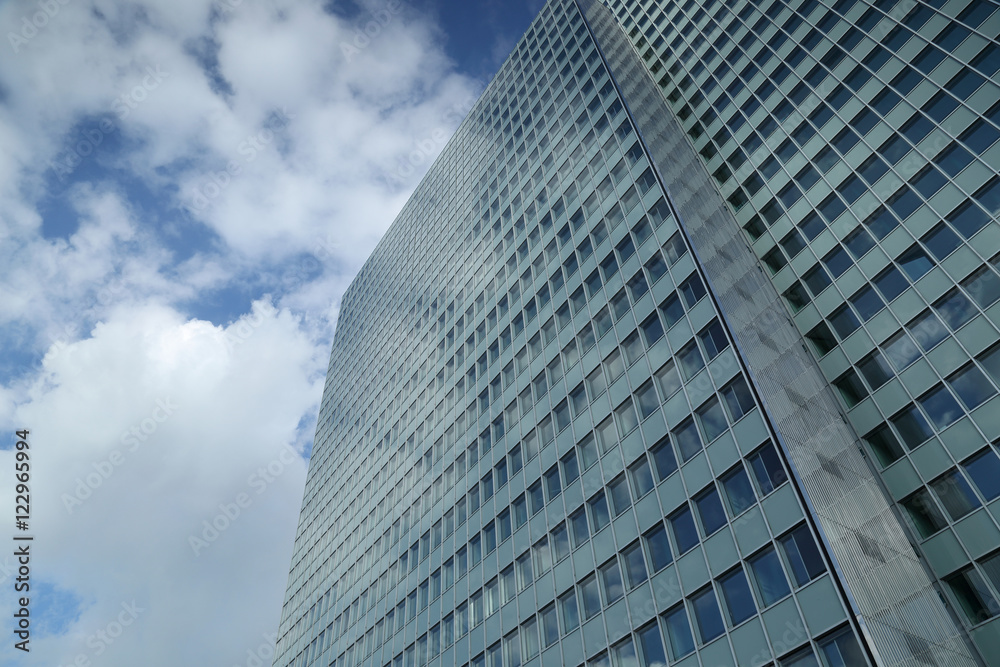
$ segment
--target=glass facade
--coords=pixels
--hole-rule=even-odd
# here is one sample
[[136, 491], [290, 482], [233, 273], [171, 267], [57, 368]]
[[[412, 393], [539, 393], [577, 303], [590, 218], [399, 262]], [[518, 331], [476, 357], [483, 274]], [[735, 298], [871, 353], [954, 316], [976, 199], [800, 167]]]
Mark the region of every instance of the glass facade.
[[990, 1], [706, 0], [597, 3], [549, 0], [415, 192], [343, 298], [307, 483], [274, 666], [601, 666], [1000, 665], [1000, 458], [1000, 396], [1000, 225], [1000, 89], [995, 84], [1000, 13]]

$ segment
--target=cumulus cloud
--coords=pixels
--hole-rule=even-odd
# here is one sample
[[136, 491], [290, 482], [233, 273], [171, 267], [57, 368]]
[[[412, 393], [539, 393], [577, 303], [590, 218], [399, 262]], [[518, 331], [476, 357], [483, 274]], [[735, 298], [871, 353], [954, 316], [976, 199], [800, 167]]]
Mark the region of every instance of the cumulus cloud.
[[[397, 0], [362, 2], [350, 17], [330, 13], [320, 1], [160, 0], [9, 1], [0, 8], [0, 165], [0, 346], [0, 475], [14, 470], [13, 431], [31, 428], [32, 595], [37, 617], [29, 655], [0, 644], [0, 663], [19, 665], [233, 665], [266, 650], [277, 628], [315, 418], [340, 295], [478, 94], [479, 83], [458, 73], [439, 47], [439, 28]], [[11, 557], [0, 556], [0, 607], [14, 609]], [[14, 509], [12, 489], [2, 485], [0, 507]]]

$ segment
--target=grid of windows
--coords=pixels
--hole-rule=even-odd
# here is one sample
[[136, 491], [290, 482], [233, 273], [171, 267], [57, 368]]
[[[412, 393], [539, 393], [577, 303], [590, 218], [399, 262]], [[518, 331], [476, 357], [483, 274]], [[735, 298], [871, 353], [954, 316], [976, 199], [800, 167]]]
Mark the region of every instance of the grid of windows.
[[[716, 183], [843, 405], [882, 474], [888, 494], [900, 504], [939, 575], [979, 568], [980, 541], [971, 524], [996, 535], [998, 522], [985, 508], [995, 496], [971, 479], [967, 463], [973, 459], [991, 465], [1000, 429], [994, 417], [1000, 385], [988, 367], [998, 338], [1000, 243], [996, 220], [1000, 207], [1000, 87], [996, 86], [999, 5], [989, 0], [934, 1], [766, 0], [759, 3], [688, 2], [664, 11], [619, 1], [611, 6]], [[959, 547], [944, 561], [935, 557], [941, 544], [957, 537]], [[993, 616], [966, 617], [970, 628]]]
[[[515, 667], [547, 651], [558, 651], [557, 664], [663, 664], [725, 641], [731, 657], [744, 650], [730, 629], [760, 622], [758, 613], [815, 591], [831, 577], [723, 323], [575, 2], [553, 0], [542, 10], [344, 296], [296, 543], [275, 665], [423, 665], [439, 656], [450, 663]], [[852, 414], [871, 403], [882, 417], [862, 432], [878, 463], [888, 467], [937, 441], [954, 459], [898, 499], [917, 533], [928, 540], [998, 497], [1000, 460], [974, 415], [999, 393], [1000, 351], [974, 341], [996, 336], [991, 310], [1000, 295], [1000, 241], [978, 242], [1000, 206], [1000, 180], [995, 173], [1000, 93], [993, 84], [996, 16], [991, 2], [975, 0], [964, 9], [917, 3], [903, 18], [892, 14], [893, 2], [688, 2], [684, 6], [609, 2], [696, 147]], [[956, 605], [979, 624], [1000, 597], [993, 558], [969, 558], [944, 579]], [[783, 664], [865, 664], [844, 612], [838, 621], [775, 656]], [[959, 456], [948, 445], [946, 430], [966, 419], [983, 442]], [[654, 606], [641, 627], [622, 630], [616, 615]], [[585, 640], [580, 625], [601, 627], [602, 645]], [[828, 606], [845, 611], [831, 585]], [[896, 55], [904, 46], [917, 54], [907, 63]], [[891, 400], [875, 400], [888, 387], [899, 387]], [[853, 347], [837, 364], [831, 351]]]

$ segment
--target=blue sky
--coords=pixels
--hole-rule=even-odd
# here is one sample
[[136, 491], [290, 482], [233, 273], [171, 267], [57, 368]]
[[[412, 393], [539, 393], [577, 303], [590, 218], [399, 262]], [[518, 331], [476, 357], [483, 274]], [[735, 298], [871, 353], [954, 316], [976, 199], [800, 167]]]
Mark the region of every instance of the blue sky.
[[[13, 430], [30, 428], [33, 638], [29, 655], [0, 642], [0, 665], [65, 665], [82, 659], [106, 666], [242, 664], [276, 632], [307, 464], [340, 297], [413, 188], [542, 4], [539, 0], [301, 2], [232, 0], [72, 0], [64, 4], [12, 1], [0, 6], [0, 198], [0, 347], [0, 471], [14, 471]], [[0, 608], [13, 609], [13, 558], [0, 556]], [[14, 511], [12, 490], [1, 486], [0, 505]], [[94, 638], [120, 631], [112, 643]]]

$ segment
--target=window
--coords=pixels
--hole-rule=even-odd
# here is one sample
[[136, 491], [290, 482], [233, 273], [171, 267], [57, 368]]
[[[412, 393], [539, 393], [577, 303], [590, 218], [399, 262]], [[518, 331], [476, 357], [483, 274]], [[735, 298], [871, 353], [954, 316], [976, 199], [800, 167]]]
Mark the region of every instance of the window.
[[953, 521], [956, 521], [980, 507], [981, 503], [964, 477], [957, 469], [952, 469], [933, 481], [929, 485]]
[[704, 644], [724, 633], [725, 627], [712, 586], [710, 586], [695, 594], [691, 599], [691, 603], [700, 638]]
[[706, 355], [709, 359], [713, 359], [724, 349], [729, 345], [728, 341], [721, 325], [717, 319], [714, 319], [706, 328], [699, 333], [699, 337], [702, 342]]
[[997, 393], [994, 387], [980, 370], [974, 365], [970, 363], [965, 366], [948, 378], [948, 383], [964, 404], [970, 411], [975, 408]]
[[526, 552], [516, 560], [516, 568], [519, 590], [523, 590], [533, 582], [533, 578], [532, 561], [530, 552]]
[[561, 462], [562, 476], [564, 485], [569, 485], [579, 477], [579, 467], [575, 451], [571, 451], [562, 457]]
[[629, 467], [629, 477], [631, 481], [632, 489], [633, 493], [636, 498], [640, 498], [653, 489], [654, 483], [651, 470], [645, 456], [641, 456], [638, 460]]
[[549, 606], [541, 610], [539, 614], [541, 621], [541, 634], [542, 646], [546, 648], [558, 641], [559, 637], [559, 630], [557, 620], [556, 609], [554, 604], [550, 604]]
[[662, 481], [677, 470], [677, 464], [673, 448], [672, 448], [669, 436], [664, 436], [651, 450], [658, 480]]
[[728, 429], [728, 424], [722, 407], [717, 399], [713, 397], [698, 409], [696, 413], [704, 435], [706, 442], [712, 442]]
[[818, 549], [806, 525], [802, 524], [780, 539], [791, 573], [798, 586], [802, 586], [825, 572], [825, 566]]
[[922, 537], [928, 537], [946, 526], [947, 522], [928, 491], [921, 489], [904, 500], [900, 503], [906, 511], [917, 533]]
[[859, 361], [857, 365], [859, 369], [871, 388], [875, 390], [887, 382], [893, 377], [893, 371], [879, 351], [876, 350]]
[[1000, 459], [991, 447], [988, 447], [964, 462], [962, 466], [977, 488], [987, 501], [993, 500], [1000, 495]]
[[964, 613], [970, 625], [975, 625], [997, 614], [1000, 607], [990, 591], [982, 577], [977, 570], [970, 566], [944, 579], [956, 601]]
[[1000, 279], [994, 271], [983, 265], [960, 283], [981, 308], [986, 308], [1000, 299]]
[[690, 380], [705, 366], [703, 358], [698, 348], [693, 341], [678, 351], [677, 355], [685, 380]]
[[659, 400], [652, 381], [648, 381], [636, 390], [635, 395], [640, 420], [644, 420], [656, 411], [659, 406]]
[[952, 290], [933, 304], [937, 313], [952, 330], [956, 330], [970, 320], [975, 314], [975, 309], [969, 300], [956, 289]]
[[695, 456], [702, 448], [702, 443], [694, 422], [691, 418], [687, 418], [677, 427], [673, 431], [673, 437], [676, 439], [682, 460], [686, 462]]
[[744, 415], [755, 407], [754, 399], [746, 382], [741, 375], [720, 391], [723, 397], [731, 419], [733, 423], [741, 419]]
[[563, 625], [563, 632], [567, 633], [579, 626], [579, 618], [577, 602], [575, 591], [571, 588], [568, 592], [559, 597], [558, 601]]
[[512, 503], [514, 522], [514, 528], [517, 529], [524, 525], [527, 520], [527, 508], [525, 495], [521, 493]]
[[733, 470], [722, 476], [721, 481], [725, 497], [731, 513], [734, 517], [740, 514], [755, 503], [756, 499], [749, 479], [742, 465], [738, 465]]
[[719, 581], [725, 605], [732, 625], [737, 625], [757, 612], [756, 606], [745, 575], [742, 569], [738, 567], [736, 569], [724, 575]]
[[648, 531], [643, 535], [645, 542], [651, 570], [653, 572], [657, 572], [673, 562], [672, 553], [667, 536], [666, 530], [663, 524], [657, 524], [654, 528]]
[[601, 490], [587, 502], [590, 510], [591, 521], [594, 533], [597, 533], [610, 523], [610, 515], [606, 497], [604, 491]]
[[964, 412], [955, 399], [943, 384], [939, 384], [923, 395], [918, 400], [921, 406], [937, 428], [942, 430], [962, 416]]
[[706, 536], [710, 535], [726, 524], [726, 515], [724, 511], [717, 491], [714, 486], [710, 487], [695, 497], [694, 501], [697, 508], [703, 531]]
[[663, 618], [666, 631], [667, 643], [670, 649], [671, 657], [677, 660], [694, 651], [694, 643], [688, 619], [683, 604], [681, 604], [664, 614]]
[[639, 420], [631, 397], [625, 400], [621, 405], [616, 408], [615, 413], [620, 435], [623, 439], [638, 426]]
[[608, 484], [608, 488], [610, 493], [613, 512], [615, 517], [619, 516], [627, 510], [631, 505], [631, 501], [629, 493], [627, 480], [625, 475], [621, 475], [617, 478]]
[[584, 620], [588, 620], [601, 611], [601, 604], [596, 576], [592, 574], [584, 580], [580, 582], [579, 587], [580, 596], [582, 603]]
[[654, 621], [636, 631], [641, 657], [643, 667], [655, 667], [666, 665], [667, 660], [657, 623]]
[[790, 590], [778, 557], [773, 547], [769, 547], [749, 560], [750, 568], [762, 606], [767, 607], [788, 595]]
[[929, 351], [948, 336], [947, 330], [935, 314], [931, 310], [926, 310], [905, 326], [920, 346], [921, 349], [925, 352]]
[[622, 578], [617, 559], [613, 559], [599, 568], [604, 595], [607, 606], [622, 598], [624, 594], [624, 588]]
[[886, 467], [903, 456], [904, 452], [902, 447], [889, 427], [884, 425], [875, 429], [864, 437], [865, 440], [869, 445], [882, 467]]
[[690, 508], [685, 503], [682, 508], [673, 513], [669, 518], [669, 522], [671, 526], [674, 537], [674, 541], [677, 546], [679, 555], [687, 552], [697, 544], [699, 539]]
[[669, 361], [654, 374], [654, 379], [663, 401], [665, 401], [680, 389], [681, 385], [680, 379], [673, 361]]
[[532, 546], [532, 550], [534, 561], [534, 569], [536, 574], [540, 576], [546, 572], [551, 568], [552, 560], [547, 536], [542, 538]]
[[557, 465], [553, 465], [544, 475], [545, 487], [549, 502], [550, 502], [561, 493], [561, 488], [559, 472]]
[[761, 495], [766, 495], [785, 482], [787, 477], [774, 446], [770, 441], [747, 458]]
[[531, 514], [533, 515], [541, 511], [544, 505], [544, 500], [541, 482], [537, 482], [528, 487], [528, 497], [530, 505]]

